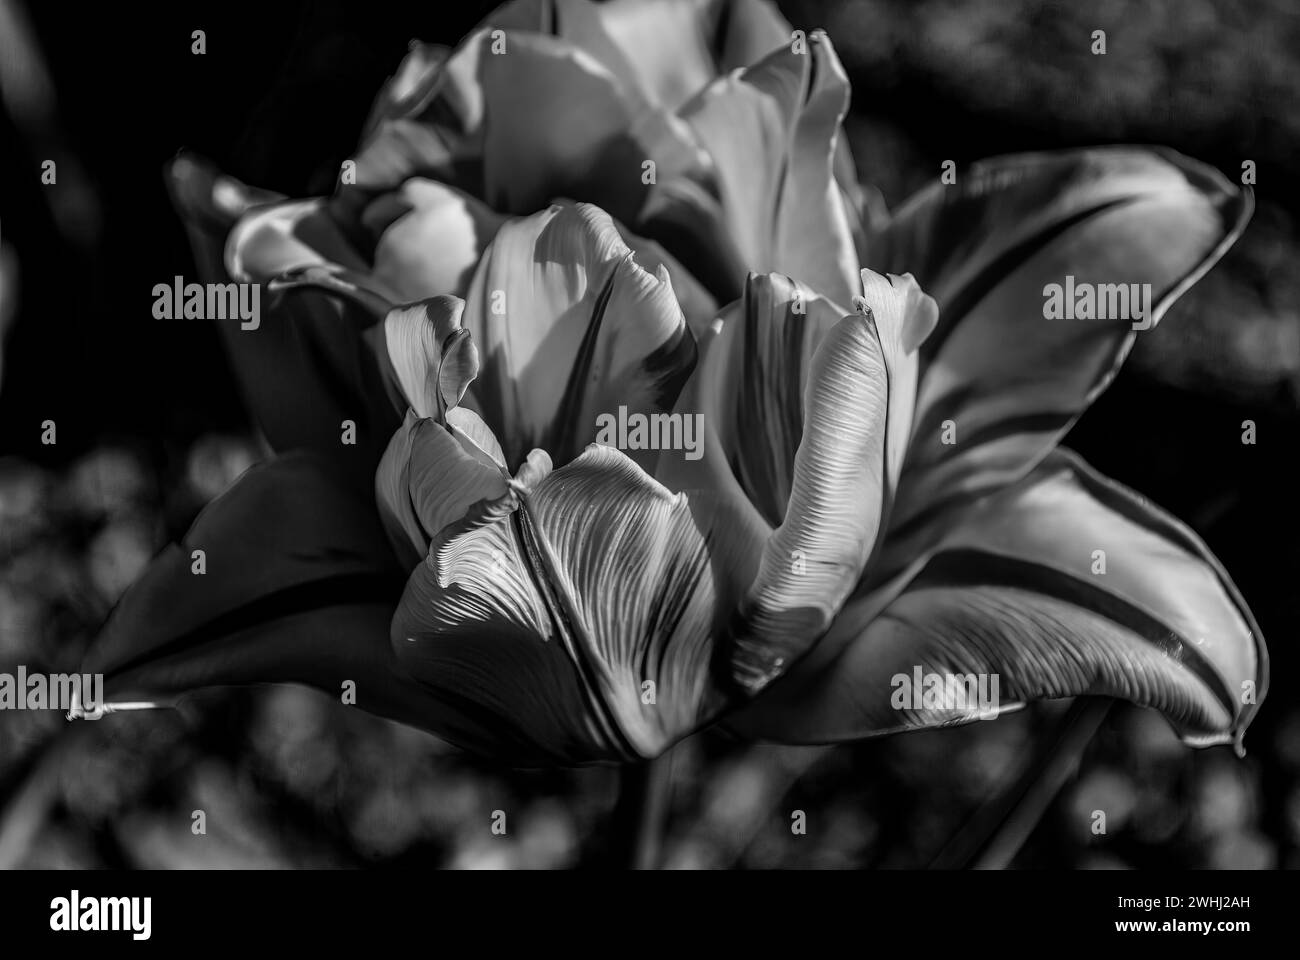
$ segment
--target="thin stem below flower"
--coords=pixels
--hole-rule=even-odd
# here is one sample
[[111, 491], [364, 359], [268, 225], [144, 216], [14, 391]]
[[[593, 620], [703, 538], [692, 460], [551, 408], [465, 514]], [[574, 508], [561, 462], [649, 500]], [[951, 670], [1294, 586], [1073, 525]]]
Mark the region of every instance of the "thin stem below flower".
[[627, 764], [619, 769], [619, 794], [612, 816], [610, 854], [611, 865], [634, 869], [656, 869], [661, 862], [664, 828], [671, 803], [672, 785], [672, 750], [653, 760]]
[[1084, 750], [1101, 725], [1112, 701], [1105, 698], [1080, 697], [1072, 704], [1053, 736], [1046, 738], [1035, 755], [1027, 762], [1015, 784], [990, 798], [973, 813], [966, 826], [953, 837], [931, 864], [931, 869], [951, 869], [965, 867], [976, 869], [1003, 869], [1007, 867], [1035, 828], [1055, 796], [1078, 767]]

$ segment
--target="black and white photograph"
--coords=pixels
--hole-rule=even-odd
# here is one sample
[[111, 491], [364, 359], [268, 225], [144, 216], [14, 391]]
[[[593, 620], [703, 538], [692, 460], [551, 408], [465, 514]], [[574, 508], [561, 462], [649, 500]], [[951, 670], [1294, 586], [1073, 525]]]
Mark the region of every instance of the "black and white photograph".
[[[1271, 873], [1300, 868], [1300, 702], [1291, 683], [1300, 617], [1300, 8], [1290, 0], [551, 0], [410, 4], [325, 0], [119, 5], [0, 0], [0, 863], [4, 928], [76, 949], [150, 941], [188, 945], [183, 902], [214, 895], [253, 912], [274, 891], [326, 916], [362, 885], [376, 898], [418, 875], [451, 923], [457, 890], [568, 903], [620, 889], [633, 899], [776, 901], [814, 885], [882, 916], [931, 901], [967, 905], [994, 926], [1175, 950], [1192, 938], [1242, 950], [1284, 925]], [[548, 872], [542, 883], [440, 879], [477, 871]]]

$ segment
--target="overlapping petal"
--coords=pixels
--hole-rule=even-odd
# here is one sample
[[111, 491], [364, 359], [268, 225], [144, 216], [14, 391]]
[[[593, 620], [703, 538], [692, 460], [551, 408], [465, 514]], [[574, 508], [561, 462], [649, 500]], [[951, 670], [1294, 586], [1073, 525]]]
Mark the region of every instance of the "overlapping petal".
[[171, 698], [197, 687], [251, 682], [306, 681], [337, 695], [346, 679], [358, 683], [359, 702], [370, 710], [411, 720], [422, 708], [417, 688], [402, 679], [386, 643], [387, 613], [400, 590], [402, 577], [380, 530], [372, 501], [354, 490], [323, 456], [298, 451], [253, 467], [201, 513], [182, 542], [168, 546], [120, 600], [87, 656], [85, 670], [103, 673], [110, 700]]
[[479, 263], [468, 294], [464, 322], [483, 354], [483, 368], [472, 396], [478, 412], [496, 429], [510, 465], [535, 446], [548, 450], [559, 464], [575, 457], [596, 435], [598, 416], [618, 413], [619, 407], [641, 414], [670, 411], [695, 362], [696, 347], [663, 264], [639, 263], [607, 214], [588, 204], [563, 204], [504, 226]]
[[615, 448], [593, 445], [572, 463], [551, 473], [539, 468], [518, 476], [505, 497], [484, 501], [434, 541], [427, 560], [413, 571], [393, 624], [392, 643], [402, 663], [429, 688], [431, 695], [499, 722], [503, 751], [544, 750], [553, 761], [569, 763], [654, 756], [716, 711], [723, 704], [709, 671], [713, 638], [728, 607], [713, 576], [708, 529], [699, 525], [684, 495], [670, 493]]
[[[400, 416], [385, 368], [386, 358], [365, 335], [385, 315], [385, 297], [356, 288], [357, 295], [331, 299], [309, 284], [290, 283], [277, 292], [269, 282], [288, 270], [327, 271], [344, 288], [363, 266], [317, 203], [286, 202], [276, 194], [251, 188], [219, 172], [198, 157], [182, 154], [168, 168], [168, 187], [185, 220], [202, 281], [215, 283], [231, 281], [260, 284], [256, 322], [234, 318], [214, 323], [229, 353], [237, 380], [257, 422], [276, 451], [307, 449], [327, 457], [362, 486], [366, 484]], [[355, 444], [341, 443], [345, 420], [356, 425]], [[245, 241], [232, 259], [229, 239], [232, 231]]]
[[773, 4], [761, 0], [735, 0], [728, 2], [701, 0], [615, 0], [593, 6], [604, 28], [634, 72], [639, 85], [655, 103], [674, 111], [716, 77], [749, 65], [792, 38], [792, 29]]
[[[849, 83], [826, 35], [815, 33], [804, 40], [789, 42], [747, 69], [719, 78], [679, 111], [708, 156], [719, 187], [717, 199], [694, 183], [664, 177], [663, 196], [656, 196], [643, 219], [644, 231], [654, 237], [676, 225], [679, 231], [721, 217], [726, 232], [713, 237], [718, 248], [681, 254], [688, 267], [698, 270], [705, 282], [740, 284], [741, 276], [726, 276], [737, 261], [750, 271], [783, 273], [798, 278], [834, 301], [847, 302], [857, 290], [858, 250], [834, 171], [840, 127], [849, 103]], [[722, 298], [740, 289], [736, 286], [713, 291]], [[699, 263], [707, 255], [714, 263]]]
[[377, 102], [356, 158], [356, 184], [341, 186], [333, 207], [342, 221], [357, 220], [359, 206], [417, 176], [452, 183], [505, 213], [525, 215], [562, 196], [595, 203], [637, 231], [661, 243], [723, 303], [738, 297], [747, 270], [775, 270], [797, 276], [844, 303], [856, 287], [862, 196], [840, 125], [848, 104], [848, 83], [826, 36], [793, 31], [772, 5], [761, 0], [590, 3], [586, 0], [518, 0], [498, 8], [453, 52], [417, 44]]
[[706, 346], [697, 379], [678, 407], [701, 413], [710, 425], [705, 455], [695, 462], [660, 459], [659, 475], [674, 489], [707, 489], [734, 500], [744, 498], [736, 513], [748, 528], [765, 527], [764, 541], [733, 628], [729, 654], [733, 679], [752, 694], [782, 672], [817, 641], [857, 583], [874, 550], [899, 468], [901, 444], [893, 438], [909, 434], [917, 349], [934, 324], [935, 305], [909, 277], [881, 277], [866, 271], [857, 313], [850, 314], [783, 276], [751, 276], [744, 300], [726, 313]]
[[[916, 421], [891, 533], [898, 549], [881, 570], [892, 573], [919, 549], [912, 537], [919, 529], [941, 529], [929, 522], [938, 511], [1016, 480], [1040, 461], [1113, 376], [1141, 325], [1156, 323], [1174, 300], [1220, 257], [1237, 236], [1251, 210], [1251, 199], [1212, 169], [1171, 152], [1117, 147], [1004, 158], [975, 165], [953, 185], [935, 185], [914, 198], [872, 242], [868, 259], [876, 269], [909, 269], [940, 306], [938, 327], [924, 348]], [[1149, 318], [1048, 319], [1044, 311], [1046, 286], [1065, 283], [1068, 275], [1077, 287], [1150, 283], [1152, 311]]]
[[578, 196], [604, 206], [621, 219], [631, 219], [643, 203], [642, 161], [652, 154], [646, 141], [638, 136], [637, 99], [604, 64], [578, 46], [554, 36], [501, 26], [492, 16], [447, 59], [428, 93], [411, 114], [380, 120], [355, 157], [357, 190], [364, 193], [394, 190], [412, 176], [452, 183], [483, 199], [492, 208], [511, 215], [529, 214], [561, 196]]
[[1039, 699], [1091, 694], [1117, 697], [1161, 710], [1188, 741], [1197, 745], [1238, 741], [1267, 688], [1267, 656], [1258, 627], [1225, 572], [1193, 532], [1137, 495], [1097, 475], [1074, 455], [1057, 450], [1022, 481], [974, 506], [893, 584], [850, 605], [818, 651], [733, 722], [746, 734], [795, 742], [827, 742], [977, 718], [969, 704], [931, 709], [891, 703], [898, 676], [912, 677], [915, 670], [945, 676], [997, 676], [1002, 710]]
[[[892, 680], [900, 673], [998, 674], [1004, 709], [1035, 699], [1101, 693], [1160, 708], [1192, 743], [1238, 741], [1268, 683], [1260, 633], [1225, 574], [1192, 532], [1053, 447], [1130, 349], [1134, 319], [1148, 326], [1232, 244], [1251, 201], [1212, 170], [1171, 153], [1115, 148], [991, 160], [919, 195], [869, 244], [861, 234], [861, 199], [840, 129], [848, 104], [848, 81], [825, 35], [797, 35], [765, 1], [518, 0], [497, 10], [455, 50], [418, 44], [377, 100], [354, 166], [332, 198], [286, 202], [185, 160], [172, 183], [207, 271], [227, 230], [225, 271], [268, 294], [260, 330], [222, 329], [260, 425], [284, 456], [244, 477], [123, 599], [87, 663], [107, 671], [117, 694], [166, 696], [194, 686], [268, 679], [358, 685], [358, 704], [516, 763], [571, 763], [651, 757], [737, 700], [764, 691], [731, 725], [750, 735], [817, 743], [970, 719], [969, 711], [892, 706]], [[602, 416], [669, 415], [699, 419], [703, 454], [590, 446]], [[1147, 318], [1047, 319], [1044, 287], [1072, 284], [1151, 284]], [[373, 478], [379, 509], [356, 497], [358, 476]], [[211, 574], [189, 572], [190, 549], [204, 549]], [[358, 442], [339, 442], [349, 420]]]
[[479, 371], [479, 352], [469, 332], [460, 324], [465, 302], [453, 297], [440, 297], [391, 311], [385, 321], [385, 340], [394, 373], [410, 406], [403, 424], [391, 440], [376, 473], [375, 487], [382, 519], [405, 570], [422, 560], [433, 537], [449, 524], [460, 519], [472, 503], [505, 495], [507, 479], [503, 454], [495, 436], [474, 412], [458, 407]]

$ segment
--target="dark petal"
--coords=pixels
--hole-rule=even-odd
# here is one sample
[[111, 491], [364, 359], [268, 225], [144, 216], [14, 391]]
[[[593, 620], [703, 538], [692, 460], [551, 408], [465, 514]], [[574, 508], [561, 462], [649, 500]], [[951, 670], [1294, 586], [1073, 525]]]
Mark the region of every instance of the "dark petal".
[[[359, 707], [417, 724], [427, 709], [416, 685], [403, 677], [386, 638], [404, 574], [396, 565], [371, 498], [360, 496], [338, 477], [324, 458], [300, 451], [253, 467], [202, 512], [182, 541], [166, 547], [120, 601], [86, 655], [83, 670], [103, 674], [109, 700], [171, 700], [201, 687], [264, 682], [300, 682], [338, 696], [346, 679], [356, 682]], [[197, 551], [202, 550], [203, 573], [195, 573]]]
[[[236, 323], [220, 326], [239, 383], [256, 421], [275, 451], [309, 450], [328, 459], [333, 470], [342, 471], [366, 489], [391, 436], [400, 424], [406, 402], [401, 398], [387, 353], [381, 320], [366, 308], [307, 287], [270, 294], [257, 330], [244, 330]], [[345, 443], [345, 420], [355, 424], [355, 443]]]
[[1046, 287], [1073, 277], [1076, 284], [1151, 284], [1151, 324], [1232, 245], [1251, 212], [1251, 199], [1214, 170], [1174, 153], [1115, 147], [1008, 157], [978, 163], [951, 185], [937, 185], [912, 198], [870, 246], [868, 264], [877, 271], [909, 269], [939, 305], [938, 327], [924, 345], [915, 424], [889, 536], [899, 548], [878, 573], [890, 573], [918, 551], [911, 536], [949, 502], [974, 498], [1022, 477], [1046, 454], [1110, 380], [1134, 341], [1133, 318], [1049, 319], [1045, 311]]
[[224, 252], [227, 238], [232, 227], [249, 208], [283, 200], [282, 195], [248, 186], [223, 174], [206, 159], [189, 153], [181, 153], [165, 167], [165, 182], [172, 201], [184, 224], [199, 272], [199, 278], [204, 282], [224, 282], [229, 280], [224, 261]]

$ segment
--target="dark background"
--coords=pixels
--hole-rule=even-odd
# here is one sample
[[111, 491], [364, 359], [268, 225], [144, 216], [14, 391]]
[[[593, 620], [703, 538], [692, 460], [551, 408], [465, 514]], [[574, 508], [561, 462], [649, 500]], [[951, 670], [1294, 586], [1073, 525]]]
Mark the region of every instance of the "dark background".
[[[849, 131], [861, 179], [876, 185], [891, 208], [935, 175], [941, 161], [1108, 141], [1169, 144], [1238, 177], [1244, 158], [1257, 162], [1257, 214], [1242, 243], [1138, 345], [1124, 372], [1067, 441], [1095, 464], [1190, 522], [1219, 555], [1258, 617], [1273, 659], [1271, 694], [1247, 737], [1248, 758], [1181, 748], [1156, 715], [1117, 706], [1085, 752], [1081, 770], [1033, 830], [1016, 863], [1037, 866], [1295, 866], [1300, 863], [1300, 714], [1290, 682], [1300, 610], [1300, 468], [1300, 286], [1295, 225], [1300, 194], [1290, 167], [1300, 152], [1300, 16], [1288, 1], [1162, 3], [888, 2], [782, 3], [796, 27], [826, 27], [855, 84]], [[52, 110], [33, 113], [9, 86], [0, 118], [0, 228], [19, 266], [19, 300], [0, 357], [0, 662], [68, 668], [115, 598], [159, 545], [183, 532], [197, 509], [260, 455], [214, 330], [207, 323], [153, 320], [152, 285], [193, 272], [187, 242], [163, 190], [162, 167], [182, 147], [205, 155], [244, 182], [298, 196], [327, 192], [376, 92], [414, 37], [453, 44], [494, 4], [261, 3], [161, 5], [146, 10], [39, 3], [24, 8], [52, 80]], [[615, 785], [611, 770], [525, 774], [494, 770], [419, 734], [353, 713], [302, 690], [208, 694], [196, 716], [122, 717], [71, 732], [30, 717], [0, 719], [1, 865], [356, 864], [567, 865], [599, 861]], [[704, 736], [679, 749], [667, 858], [674, 865], [925, 866], [1009, 778], [1056, 710], [1048, 706], [973, 727], [824, 750], [741, 747]], [[480, 842], [491, 809], [520, 811], [509, 845]], [[1088, 834], [1088, 812], [1118, 811], [1105, 838]], [[787, 827], [791, 809], [809, 812], [809, 837], [792, 837]], [[209, 810], [210, 836], [190, 835], [189, 810]], [[58, 160], [58, 187], [40, 186], [40, 161]], [[1107, 31], [1107, 56], [1090, 54], [1092, 30]], [[1242, 420], [1257, 422], [1257, 445], [1240, 444]], [[44, 419], [57, 421], [58, 444], [40, 444]], [[207, 55], [190, 54], [193, 29], [206, 31]]]

